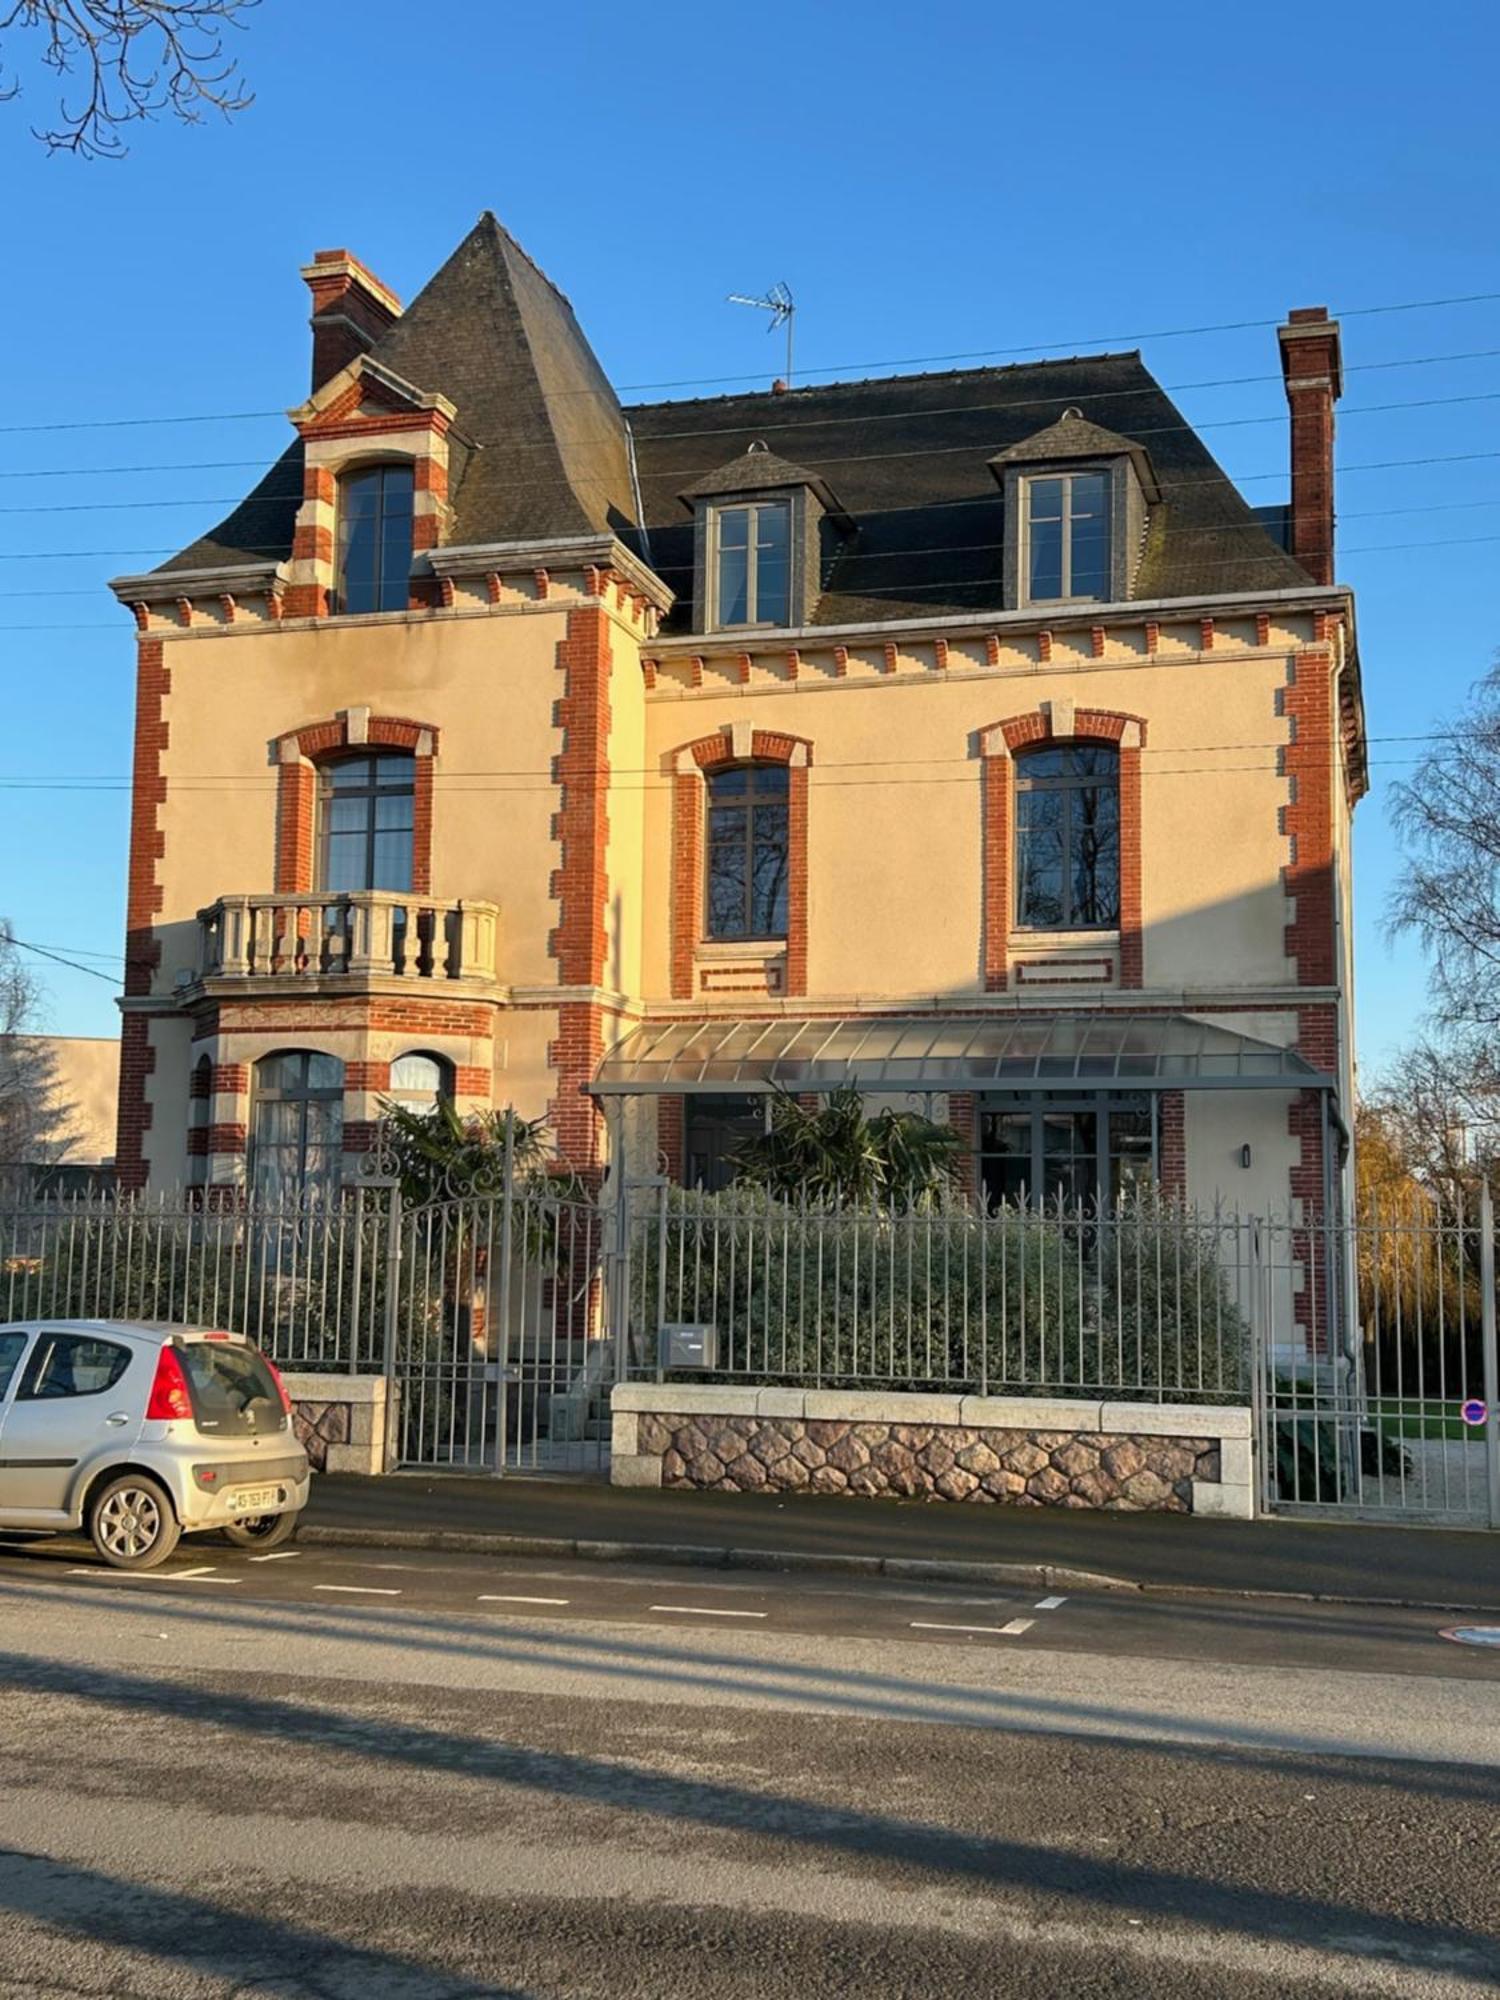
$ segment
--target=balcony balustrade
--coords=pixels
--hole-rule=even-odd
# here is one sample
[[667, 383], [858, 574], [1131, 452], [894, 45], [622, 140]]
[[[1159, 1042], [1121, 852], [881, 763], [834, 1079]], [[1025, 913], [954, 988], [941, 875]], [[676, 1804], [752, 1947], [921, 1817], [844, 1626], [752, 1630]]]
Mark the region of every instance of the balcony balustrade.
[[432, 985], [495, 980], [499, 908], [494, 903], [470, 900], [442, 901], [407, 893], [366, 891], [341, 893], [226, 895], [198, 914], [200, 936], [197, 975], [200, 982], [227, 980], [398, 981]]

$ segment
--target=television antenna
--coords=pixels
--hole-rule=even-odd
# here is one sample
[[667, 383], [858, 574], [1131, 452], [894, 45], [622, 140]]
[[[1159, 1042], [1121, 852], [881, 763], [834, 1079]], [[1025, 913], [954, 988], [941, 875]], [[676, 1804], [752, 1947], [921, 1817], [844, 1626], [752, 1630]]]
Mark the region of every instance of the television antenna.
[[784, 381], [787, 387], [791, 387], [792, 377], [794, 320], [796, 308], [792, 293], [784, 281], [777, 281], [763, 297], [738, 294], [727, 295], [727, 301], [767, 312], [771, 315], [766, 331], [773, 332], [784, 324], [786, 328], [786, 360]]

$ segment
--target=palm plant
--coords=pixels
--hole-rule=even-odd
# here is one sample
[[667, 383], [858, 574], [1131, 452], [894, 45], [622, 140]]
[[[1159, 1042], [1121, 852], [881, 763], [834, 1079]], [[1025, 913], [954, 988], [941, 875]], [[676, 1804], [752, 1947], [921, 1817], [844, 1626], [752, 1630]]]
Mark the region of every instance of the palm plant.
[[957, 1184], [963, 1143], [957, 1132], [912, 1113], [884, 1110], [868, 1118], [862, 1094], [852, 1086], [835, 1090], [810, 1110], [784, 1090], [771, 1098], [769, 1129], [742, 1144], [733, 1157], [740, 1179], [779, 1200], [840, 1207], [878, 1204], [904, 1209], [929, 1206]]

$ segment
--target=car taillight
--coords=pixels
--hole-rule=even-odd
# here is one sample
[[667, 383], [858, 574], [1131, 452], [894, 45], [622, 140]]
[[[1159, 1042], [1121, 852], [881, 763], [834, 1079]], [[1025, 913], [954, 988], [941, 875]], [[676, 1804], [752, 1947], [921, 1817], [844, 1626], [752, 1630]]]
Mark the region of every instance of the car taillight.
[[290, 1416], [292, 1409], [292, 1403], [280, 1373], [276, 1366], [268, 1357], [262, 1356], [264, 1363], [271, 1375], [280, 1396], [284, 1412]]
[[160, 1353], [146, 1411], [146, 1421], [176, 1421], [192, 1419], [194, 1413], [188, 1386], [179, 1358], [172, 1347], [164, 1345]]

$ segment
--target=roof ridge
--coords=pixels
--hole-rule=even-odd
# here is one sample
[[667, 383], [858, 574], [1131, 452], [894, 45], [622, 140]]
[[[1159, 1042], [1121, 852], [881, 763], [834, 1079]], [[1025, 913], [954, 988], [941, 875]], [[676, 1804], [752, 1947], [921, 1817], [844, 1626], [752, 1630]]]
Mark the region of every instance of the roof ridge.
[[1037, 368], [1072, 365], [1084, 362], [1133, 359], [1142, 360], [1141, 348], [1080, 354], [1044, 356], [1031, 361], [858, 377], [841, 377], [824, 383], [803, 385], [776, 391], [771, 389], [726, 391], [714, 396], [667, 398], [621, 404], [626, 411], [672, 407], [678, 408], [774, 396], [778, 403], [835, 389], [868, 387], [875, 384], [949, 380], [964, 377], [1011, 375]]
[[550, 276], [537, 260], [498, 217], [492, 209], [486, 208], [482, 212], [476, 227], [488, 222], [494, 229], [568, 309], [570, 313], [575, 311], [570, 297]]

